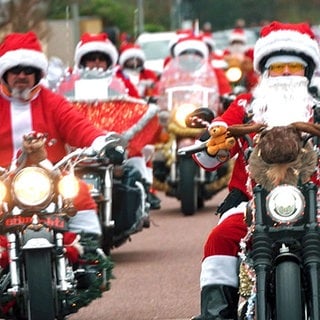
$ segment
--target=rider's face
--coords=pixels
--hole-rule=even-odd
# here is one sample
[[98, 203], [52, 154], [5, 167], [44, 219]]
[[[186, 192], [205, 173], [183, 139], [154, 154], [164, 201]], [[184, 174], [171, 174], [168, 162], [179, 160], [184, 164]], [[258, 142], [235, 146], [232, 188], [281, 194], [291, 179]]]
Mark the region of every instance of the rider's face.
[[297, 76], [304, 76], [305, 74], [305, 66], [303, 63], [299, 62], [275, 62], [277, 63], [272, 63], [268, 68], [268, 72], [270, 77], [284, 76], [288, 76], [292, 75]]
[[87, 68], [92, 69], [96, 68], [106, 70], [109, 66], [105, 55], [98, 52], [96, 53], [91, 53], [86, 55], [84, 62], [84, 66]]
[[6, 80], [7, 84], [11, 90], [23, 91], [27, 89], [31, 89], [35, 84], [36, 80], [35, 73], [36, 75], [36, 69], [32, 67], [28, 66], [17, 66], [12, 68], [7, 71], [7, 76]]

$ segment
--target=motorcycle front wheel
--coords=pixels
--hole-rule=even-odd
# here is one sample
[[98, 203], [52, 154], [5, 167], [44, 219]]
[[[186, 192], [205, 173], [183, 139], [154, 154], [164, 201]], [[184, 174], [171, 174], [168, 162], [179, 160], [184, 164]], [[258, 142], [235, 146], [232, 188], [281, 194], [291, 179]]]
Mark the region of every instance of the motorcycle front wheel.
[[285, 261], [276, 266], [276, 305], [275, 312], [276, 310], [276, 315], [275, 319], [280, 320], [305, 320], [305, 309], [303, 306], [303, 302], [301, 282], [301, 272], [300, 267], [298, 263], [293, 261]]
[[55, 320], [55, 299], [53, 290], [51, 251], [47, 249], [43, 250], [29, 250], [25, 252], [25, 263], [27, 287], [26, 298], [28, 317], [29, 320]]
[[193, 215], [196, 211], [198, 207], [198, 193], [197, 170], [197, 165], [191, 157], [181, 157], [179, 161], [179, 192], [181, 204], [181, 210], [184, 215]]

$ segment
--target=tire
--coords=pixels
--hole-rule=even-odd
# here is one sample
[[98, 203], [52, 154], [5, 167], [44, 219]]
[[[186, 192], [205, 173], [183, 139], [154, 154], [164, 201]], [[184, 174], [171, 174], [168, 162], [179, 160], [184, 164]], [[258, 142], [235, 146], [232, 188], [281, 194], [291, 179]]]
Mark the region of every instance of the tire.
[[52, 280], [52, 266], [51, 253], [50, 249], [39, 250], [33, 249], [35, 250], [29, 250], [25, 252], [25, 264], [27, 288], [27, 302], [28, 320], [55, 320], [55, 298], [53, 286], [54, 284]]
[[198, 208], [198, 184], [196, 179], [197, 175], [197, 171], [198, 169], [196, 164], [191, 157], [181, 157], [179, 161], [179, 191], [181, 203], [181, 210], [184, 215], [193, 215]]
[[275, 309], [276, 315], [275, 319], [280, 320], [301, 320], [305, 319], [305, 309], [302, 302], [301, 272], [299, 264], [295, 262], [291, 261], [286, 261], [279, 264], [276, 268], [276, 307]]

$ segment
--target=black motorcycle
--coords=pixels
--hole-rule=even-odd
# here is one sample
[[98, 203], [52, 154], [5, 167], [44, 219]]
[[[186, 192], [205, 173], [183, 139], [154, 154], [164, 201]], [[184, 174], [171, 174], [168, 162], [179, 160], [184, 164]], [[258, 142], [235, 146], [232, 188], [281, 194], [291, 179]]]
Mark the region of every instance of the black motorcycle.
[[[320, 274], [320, 238], [318, 214], [318, 187], [313, 178], [317, 179], [317, 168], [319, 161], [319, 149], [312, 141], [311, 137], [320, 135], [320, 125], [308, 123], [295, 123], [289, 126], [275, 127], [269, 130], [261, 130], [265, 127], [258, 125], [248, 125], [229, 127], [230, 134], [236, 137], [243, 136], [248, 144], [247, 155], [249, 177], [255, 182], [253, 190], [253, 199], [248, 202], [245, 220], [248, 226], [248, 234], [241, 240], [240, 249], [240, 291], [239, 318], [249, 320], [257, 319], [262, 320], [274, 319], [279, 320], [315, 320], [320, 318], [320, 306], [319, 302], [320, 288], [319, 284]], [[255, 146], [247, 133], [259, 132], [254, 139], [258, 142]], [[200, 146], [195, 146], [194, 151], [200, 150]], [[279, 143], [279, 137], [283, 139], [283, 143]]]
[[[149, 216], [150, 202], [148, 197], [149, 187], [138, 170], [124, 161], [122, 150], [114, 149], [105, 157], [97, 156], [88, 160], [82, 159], [76, 167], [76, 175], [85, 181], [90, 187], [91, 195], [96, 201], [103, 234], [102, 245], [105, 254], [109, 255], [111, 250], [118, 247], [131, 239], [132, 235], [150, 226]], [[131, 148], [140, 152], [147, 145], [151, 143], [158, 130], [159, 125], [157, 116], [158, 108], [156, 104], [128, 96], [124, 83], [116, 76], [114, 70], [103, 71], [99, 69], [89, 70], [85, 69], [73, 74], [66, 75], [58, 86], [56, 90], [70, 100], [73, 106], [96, 126], [104, 130], [121, 133], [127, 141], [126, 151]]]
[[212, 198], [212, 196], [227, 186], [232, 168], [229, 163], [221, 167], [217, 172], [208, 172], [196, 165], [189, 154], [178, 153], [179, 148], [192, 146], [202, 132], [199, 128], [186, 126], [185, 117], [190, 113], [200, 109], [204, 109], [216, 116], [222, 113], [223, 109], [219, 97], [217, 78], [208, 60], [191, 53], [174, 58], [168, 65], [164, 71], [159, 82], [160, 94], [158, 102], [161, 109], [160, 116], [170, 139], [157, 145], [153, 164], [154, 172], [154, 185], [156, 189], [163, 191], [168, 196], [177, 198], [181, 204], [181, 212], [185, 215], [192, 215], [200, 208], [204, 207], [206, 201]]
[[[90, 148], [86, 149], [77, 149], [69, 154], [55, 165], [44, 159], [29, 161], [29, 155], [23, 152], [16, 163], [12, 165], [9, 171], [3, 169], [0, 178], [1, 225], [0, 230], [2, 243], [8, 243], [1, 248], [0, 291], [0, 318], [15, 319], [45, 320], [64, 319], [69, 314], [74, 313], [95, 299], [102, 296], [102, 292], [109, 289], [109, 282], [111, 278], [112, 262], [99, 247], [93, 246], [94, 240], [86, 239], [86, 243], [80, 242], [85, 249], [79, 261], [71, 261], [65, 241], [68, 230], [68, 220], [77, 213], [72, 203], [79, 190], [79, 185], [74, 173], [74, 166], [83, 159], [89, 159], [96, 156], [96, 152]], [[101, 149], [100, 156], [108, 152], [109, 148], [113, 149], [116, 142], [111, 140]], [[9, 258], [4, 262], [3, 258], [6, 254]], [[39, 137], [34, 140], [40, 141]]]

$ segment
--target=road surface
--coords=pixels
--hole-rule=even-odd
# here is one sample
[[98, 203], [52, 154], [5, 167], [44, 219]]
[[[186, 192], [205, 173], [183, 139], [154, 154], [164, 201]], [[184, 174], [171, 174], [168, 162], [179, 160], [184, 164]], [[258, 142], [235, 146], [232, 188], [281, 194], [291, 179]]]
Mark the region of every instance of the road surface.
[[160, 210], [151, 211], [152, 224], [150, 228], [132, 236], [133, 240], [112, 251], [112, 259], [115, 264], [113, 272], [115, 278], [111, 282], [111, 289], [103, 294], [103, 297], [94, 301], [88, 306], [68, 318], [74, 320], [170, 320], [185, 320], [199, 314], [200, 297], [199, 284], [199, 278], [203, 244], [210, 230], [217, 222], [217, 217], [212, 213], [225, 195], [225, 189], [208, 202], [203, 209], [192, 216], [183, 216], [179, 211], [180, 204], [176, 199], [165, 197], [162, 193], [158, 193], [162, 200], [162, 206]]

